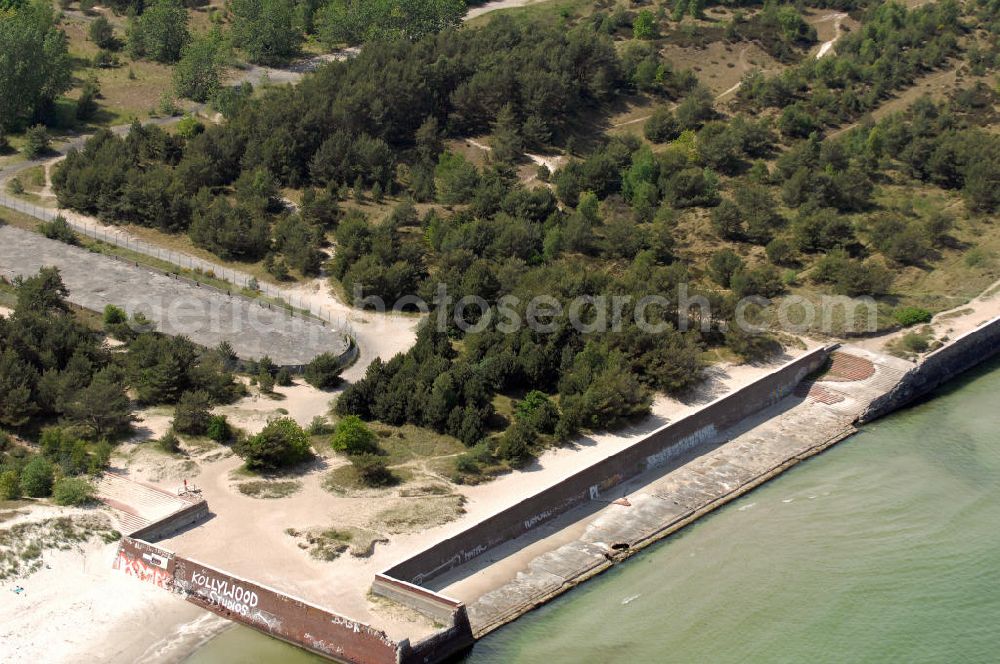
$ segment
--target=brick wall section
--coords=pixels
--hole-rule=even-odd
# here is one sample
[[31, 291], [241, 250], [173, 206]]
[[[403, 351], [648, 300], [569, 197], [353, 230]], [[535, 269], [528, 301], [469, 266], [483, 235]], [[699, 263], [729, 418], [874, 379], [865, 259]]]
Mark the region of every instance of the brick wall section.
[[198, 562], [177, 557], [175, 561], [174, 587], [185, 595], [188, 600], [222, 616], [245, 624], [263, 632], [331, 658], [358, 664], [395, 664], [398, 659], [398, 644], [381, 631], [338, 615], [262, 585], [240, 578]]
[[757, 381], [715, 401], [701, 410], [675, 423], [667, 425], [624, 450], [534, 495], [448, 539], [444, 540], [385, 571], [385, 576], [420, 585], [445, 572], [469, 561], [491, 549], [517, 537], [581, 504], [599, 497], [605, 491], [652, 468], [664, 465], [679, 454], [715, 437], [718, 432], [776, 403], [789, 394], [806, 376], [822, 367], [835, 346], [814, 350], [792, 361]]
[[[334, 660], [358, 664], [398, 664], [402, 661], [426, 661], [422, 659], [406, 659], [405, 654], [412, 656], [413, 650], [406, 641], [398, 644], [381, 631], [331, 612], [280, 592], [185, 558], [146, 542], [126, 537], [121, 540], [114, 567], [131, 576], [181, 595], [187, 600], [219, 615], [245, 624], [265, 633]], [[443, 630], [439, 643], [441, 654], [454, 653], [460, 644], [448, 646], [454, 638], [453, 629]]]
[[927, 394], [956, 376], [1000, 352], [1000, 316], [953, 340], [941, 348], [928, 355], [917, 365], [905, 374], [897, 386], [884, 396], [874, 400], [858, 419], [858, 423], [867, 423], [892, 412]]

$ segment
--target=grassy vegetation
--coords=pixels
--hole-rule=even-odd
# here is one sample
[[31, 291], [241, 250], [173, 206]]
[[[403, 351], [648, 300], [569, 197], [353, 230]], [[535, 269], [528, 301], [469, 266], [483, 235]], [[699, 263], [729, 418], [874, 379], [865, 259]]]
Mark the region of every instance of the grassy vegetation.
[[371, 423], [370, 428], [377, 434], [379, 444], [387, 453], [385, 460], [388, 465], [395, 466], [415, 460], [454, 455], [465, 451], [465, 446], [458, 440], [453, 437], [435, 432], [429, 429], [408, 425], [394, 427], [380, 423]]
[[67, 550], [96, 538], [108, 543], [118, 540], [122, 535], [112, 528], [107, 517], [101, 513], [87, 516], [61, 517], [36, 522], [22, 523], [0, 531], [0, 580], [22, 577], [39, 569], [42, 564], [42, 554], [48, 550]]
[[465, 512], [464, 506], [465, 498], [459, 495], [447, 495], [430, 497], [402, 502], [381, 511], [375, 516], [372, 523], [392, 534], [412, 532], [445, 524], [456, 519]]
[[262, 499], [278, 499], [286, 497], [298, 492], [302, 486], [301, 482], [294, 480], [276, 480], [272, 481], [264, 480], [243, 482], [236, 485], [240, 493], [250, 497]]
[[308, 550], [311, 556], [319, 560], [329, 561], [334, 560], [347, 550], [353, 557], [368, 557], [374, 552], [374, 548], [377, 543], [383, 543], [389, 541], [377, 532], [362, 528], [352, 527], [341, 527], [337, 528], [314, 529], [306, 531], [299, 531], [293, 528], [286, 529], [285, 533], [302, 541], [297, 545], [303, 549]]
[[376, 492], [384, 493], [389, 491], [400, 484], [404, 484], [414, 478], [414, 472], [409, 468], [389, 467], [395, 481], [385, 486], [376, 488], [369, 487], [362, 479], [354, 465], [349, 464], [337, 467], [328, 473], [324, 478], [322, 486], [326, 490], [338, 495], [366, 495]]
[[935, 339], [932, 327], [927, 326], [907, 333], [888, 344], [887, 349], [892, 354], [905, 359], [913, 359], [921, 354], [935, 350], [941, 346], [944, 340]]

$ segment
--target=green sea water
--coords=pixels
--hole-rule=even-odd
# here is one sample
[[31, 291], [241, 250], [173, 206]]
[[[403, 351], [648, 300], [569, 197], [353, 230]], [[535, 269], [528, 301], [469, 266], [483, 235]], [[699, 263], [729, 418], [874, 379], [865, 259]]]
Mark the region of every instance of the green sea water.
[[[866, 427], [862, 432], [727, 506], [680, 533], [480, 641], [466, 660], [467, 664], [578, 664], [588, 662], [1000, 662], [1000, 362], [993, 362], [947, 386], [933, 398]], [[319, 660], [246, 629], [237, 627], [212, 640], [188, 660], [192, 663], [258, 662], [265, 664]]]

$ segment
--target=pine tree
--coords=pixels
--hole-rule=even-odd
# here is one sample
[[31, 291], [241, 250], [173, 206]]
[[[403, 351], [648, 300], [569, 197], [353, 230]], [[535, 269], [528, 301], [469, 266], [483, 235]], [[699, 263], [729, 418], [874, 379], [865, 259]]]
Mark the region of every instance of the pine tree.
[[523, 144], [520, 134], [520, 129], [512, 106], [509, 102], [503, 106], [497, 116], [493, 126], [493, 131], [491, 139], [492, 155], [497, 161], [507, 164], [514, 163], [523, 155]]

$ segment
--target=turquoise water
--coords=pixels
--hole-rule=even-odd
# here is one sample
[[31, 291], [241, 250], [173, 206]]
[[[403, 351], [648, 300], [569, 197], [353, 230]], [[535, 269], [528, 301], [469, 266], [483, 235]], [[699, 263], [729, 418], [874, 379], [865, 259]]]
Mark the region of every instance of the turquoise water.
[[[623, 662], [996, 662], [1000, 657], [1000, 363], [994, 362], [940, 392], [937, 397], [865, 428], [862, 432], [729, 505], [690, 528], [482, 640], [466, 659], [467, 664]], [[239, 628], [217, 637], [188, 661], [201, 663], [315, 661], [286, 646]]]

